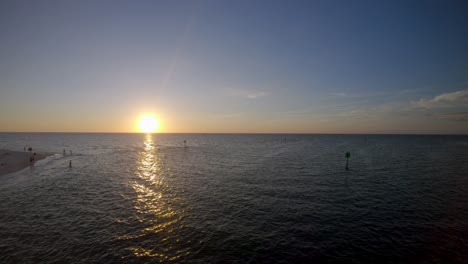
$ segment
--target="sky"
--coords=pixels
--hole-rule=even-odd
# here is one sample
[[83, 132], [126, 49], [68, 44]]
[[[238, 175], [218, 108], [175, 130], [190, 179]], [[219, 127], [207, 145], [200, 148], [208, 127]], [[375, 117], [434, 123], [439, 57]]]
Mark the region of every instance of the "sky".
[[468, 3], [464, 1], [360, 1], [356, 0], [296, 1], [219, 0], [175, 1], [104, 1], [36, 1], [0, 1], [0, 132], [138, 132], [137, 119], [146, 114], [154, 115], [160, 123], [160, 132], [173, 133], [353, 133], [414, 134], [468, 134]]

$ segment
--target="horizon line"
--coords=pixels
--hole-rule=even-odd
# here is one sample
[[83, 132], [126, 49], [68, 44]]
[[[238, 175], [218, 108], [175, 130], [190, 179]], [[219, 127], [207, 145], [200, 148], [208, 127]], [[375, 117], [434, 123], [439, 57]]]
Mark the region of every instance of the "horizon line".
[[468, 136], [468, 134], [456, 133], [331, 133], [316, 133], [312, 132], [308, 133], [286, 132], [157, 132], [153, 133], [137, 132], [52, 132], [38, 131], [34, 132], [28, 131], [0, 131], [0, 134], [9, 133], [20, 133], [53, 134], [208, 134], [220, 134], [233, 135], [237, 134], [242, 135], [242, 134], [247, 135], [437, 135], [444, 136], [442, 135], [464, 136]]

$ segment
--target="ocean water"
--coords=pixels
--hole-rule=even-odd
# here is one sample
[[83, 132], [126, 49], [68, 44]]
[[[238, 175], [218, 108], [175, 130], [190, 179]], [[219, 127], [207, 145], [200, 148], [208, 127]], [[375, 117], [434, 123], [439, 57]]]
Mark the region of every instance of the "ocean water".
[[[468, 262], [468, 136], [340, 135], [318, 135], [130, 134], [0, 133], [0, 148], [22, 150], [24, 145], [31, 145], [35, 150], [56, 153], [39, 163], [34, 167], [0, 177], [0, 263], [302, 263], [325, 262], [368, 263], [427, 263]], [[345, 170], [346, 161], [345, 154], [350, 151], [349, 171]], [[74, 168], [67, 168], [70, 159]]]

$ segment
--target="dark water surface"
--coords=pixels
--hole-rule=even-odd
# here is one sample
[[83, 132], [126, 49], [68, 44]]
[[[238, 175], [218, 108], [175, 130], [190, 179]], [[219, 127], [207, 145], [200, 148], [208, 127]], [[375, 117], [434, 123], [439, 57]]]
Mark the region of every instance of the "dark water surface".
[[[468, 262], [468, 136], [395, 136], [373, 135], [365, 137], [361, 135], [232, 135], [172, 134], [145, 135], [139, 134], [50, 134], [0, 133], [0, 148], [22, 150], [26, 144], [37, 150], [58, 153], [39, 162], [36, 167], [0, 177], [0, 263], [155, 263], [159, 262], [218, 263], [303, 263], [318, 262], [375, 263]], [[346, 151], [351, 152], [350, 171], [345, 171]], [[73, 149], [73, 155], [62, 156], [62, 149]], [[73, 169], [68, 168], [69, 159], [73, 159]], [[189, 147], [184, 148], [183, 139]]]

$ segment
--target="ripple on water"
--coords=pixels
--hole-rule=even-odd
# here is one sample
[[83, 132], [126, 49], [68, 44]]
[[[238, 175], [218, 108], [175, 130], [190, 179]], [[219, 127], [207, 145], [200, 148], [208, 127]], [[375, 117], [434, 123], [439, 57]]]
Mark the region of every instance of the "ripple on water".
[[[127, 135], [81, 135], [75, 139], [67, 134], [68, 146], [74, 149], [73, 168], [67, 169], [68, 157], [56, 156], [33, 170], [26, 170], [0, 180], [0, 263], [7, 263], [152, 263], [156, 262], [243, 263], [271, 262], [284, 263], [319, 262], [466, 262], [468, 249], [468, 212], [466, 208], [468, 201], [468, 165], [461, 157], [468, 157], [468, 148], [455, 142], [464, 142], [457, 137], [368, 136], [366, 146], [358, 136], [280, 135], [159, 135], [155, 136]], [[344, 154], [351, 150], [350, 171], [344, 171]], [[190, 145], [187, 149], [180, 144], [185, 138]], [[41, 134], [37, 140], [54, 141]]]

